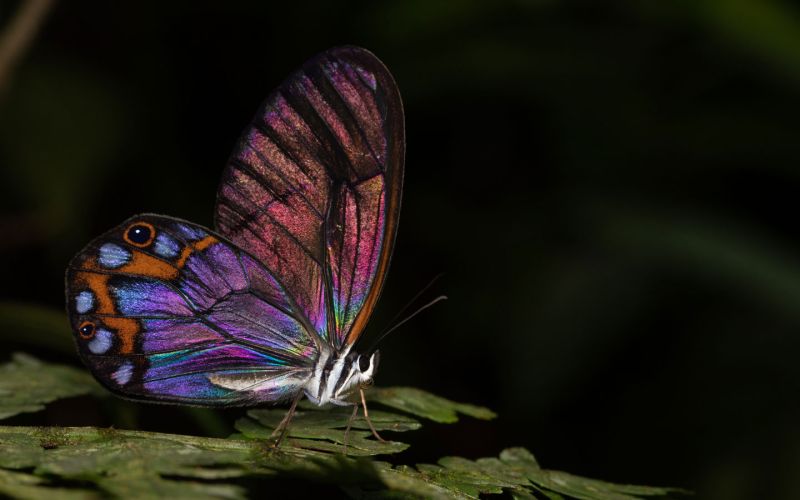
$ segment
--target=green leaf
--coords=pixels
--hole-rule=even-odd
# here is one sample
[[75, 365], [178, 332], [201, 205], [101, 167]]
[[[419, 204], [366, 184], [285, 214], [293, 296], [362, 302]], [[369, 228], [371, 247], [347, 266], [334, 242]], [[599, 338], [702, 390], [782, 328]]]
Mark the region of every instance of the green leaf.
[[[247, 478], [247, 484], [279, 475], [336, 485], [355, 498], [478, 498], [482, 495], [507, 494], [514, 498], [625, 500], [682, 493], [675, 489], [613, 484], [541, 468], [531, 453], [523, 448], [511, 448], [494, 457], [471, 460], [454, 456], [441, 458], [436, 464], [406, 465], [375, 461], [373, 456], [395, 454], [409, 448], [405, 442], [375, 440], [363, 415], [351, 419], [352, 408], [320, 409], [306, 402], [300, 404], [281, 446], [275, 449], [271, 434], [285, 416], [285, 409], [253, 409], [235, 424], [238, 434], [225, 439], [125, 430], [73, 427], [0, 427], [0, 494], [17, 498], [100, 498], [109, 496], [139, 498], [246, 498], [248, 491], [236, 482]], [[18, 353], [11, 362], [0, 366], [0, 416], [41, 409], [47, 401], [98, 391], [99, 386], [82, 370], [42, 362]], [[461, 413], [488, 419], [495, 415], [485, 408], [456, 403], [418, 389], [400, 387], [375, 389], [369, 395], [373, 402], [439, 422], [455, 422]], [[371, 409], [370, 419], [380, 433], [403, 433], [421, 428], [416, 418], [391, 411]], [[347, 442], [347, 457], [343, 454]]]
[[372, 388], [367, 394], [368, 400], [421, 417], [441, 423], [457, 423], [459, 413], [483, 420], [489, 420], [496, 417], [495, 413], [486, 408], [463, 403], [458, 403], [432, 394], [419, 389], [408, 387], [393, 387], [389, 388]]
[[22, 428], [6, 427], [0, 434], [0, 464], [0, 468], [17, 469], [32, 468], [39, 464], [43, 457], [44, 452], [46, 448], [46, 442], [42, 441], [31, 440], [29, 435]]
[[477, 498], [481, 495], [509, 493], [515, 498], [536, 498], [535, 494], [545, 498], [558, 499], [566, 498], [600, 500], [630, 500], [646, 497], [671, 495], [687, 493], [679, 489], [621, 485], [585, 478], [559, 472], [541, 469], [531, 453], [523, 448], [512, 448], [503, 451], [499, 458], [484, 458], [473, 461], [459, 457], [447, 457], [440, 459], [437, 465], [419, 463], [416, 467], [402, 466], [394, 467], [381, 463], [378, 469], [385, 485], [393, 490], [413, 493], [425, 491], [422, 496], [433, 498]]
[[500, 461], [505, 465], [505, 469], [524, 475], [532, 482], [544, 489], [564, 495], [570, 498], [594, 500], [631, 500], [642, 497], [653, 496], [664, 496], [682, 492], [682, 490], [667, 488], [625, 485], [621, 485], [577, 476], [558, 471], [550, 471], [541, 469], [532, 454], [524, 448], [512, 448], [503, 451], [500, 456]]
[[[286, 446], [305, 449], [332, 452], [342, 452], [344, 448], [346, 428], [352, 409], [338, 408], [329, 410], [299, 410], [293, 418], [287, 434]], [[363, 417], [358, 417], [353, 420], [351, 429], [347, 438], [348, 455], [362, 456], [397, 453], [407, 449], [407, 444], [393, 441], [381, 442], [371, 438], [371, 433], [367, 424]], [[250, 419], [241, 419], [236, 424], [236, 429], [248, 438], [267, 440], [285, 415], [285, 410], [253, 410], [248, 412]], [[378, 431], [404, 431], [417, 429], [421, 426], [416, 420], [400, 415], [377, 411], [370, 413], [370, 418]]]
[[68, 500], [98, 499], [102, 498], [98, 493], [88, 490], [73, 488], [57, 488], [47, 486], [47, 481], [34, 475], [18, 472], [14, 472], [0, 469], [0, 494], [10, 498], [29, 499]]
[[58, 399], [82, 395], [98, 390], [99, 386], [86, 371], [64, 366], [44, 363], [24, 354], [15, 354], [11, 362], [0, 366], [0, 420], [24, 412], [35, 412], [44, 408], [44, 404]]
[[[371, 463], [290, 446], [273, 449], [269, 442], [250, 440], [207, 438], [136, 431], [72, 427], [0, 427], [0, 450], [20, 450], [13, 461], [4, 455], [0, 460], [1, 468], [33, 469], [35, 476], [82, 484], [93, 483], [106, 494], [124, 497], [169, 498], [181, 497], [202, 498], [243, 498], [244, 490], [236, 485], [214, 482], [249, 476], [258, 477], [272, 476], [278, 473], [311, 478], [336, 484], [360, 483], [380, 485]], [[19, 476], [22, 485], [31, 478]]]
[[[45, 458], [40, 461], [36, 469], [37, 473], [80, 479], [98, 479], [109, 474], [120, 474], [136, 476], [161, 474], [205, 478], [219, 473], [218, 467], [222, 465], [237, 466], [251, 457], [252, 447], [229, 440], [196, 438], [189, 436], [162, 435], [155, 433], [138, 433], [134, 431], [124, 431], [92, 429], [74, 436], [75, 431], [63, 429], [61, 436], [64, 442], [45, 452]], [[231, 477], [233, 468], [225, 471], [224, 477]], [[203, 466], [214, 466], [214, 470], [206, 471]], [[238, 470], [235, 475], [242, 475], [244, 471]]]
[[[58, 479], [60, 483], [80, 484], [93, 483], [107, 495], [160, 498], [187, 496], [198, 498], [242, 498], [246, 493], [241, 487], [218, 481], [247, 477], [270, 477], [276, 474], [307, 478], [342, 486], [353, 496], [383, 498], [405, 495], [428, 498], [477, 498], [481, 495], [509, 493], [516, 498], [531, 498], [535, 495], [556, 499], [563, 498], [606, 500], [625, 500], [682, 493], [676, 489], [620, 485], [542, 469], [526, 449], [514, 448], [503, 451], [499, 458], [483, 458], [474, 461], [459, 457], [444, 457], [436, 464], [419, 464], [414, 467], [353, 458], [292, 445], [274, 449], [269, 442], [250, 439], [223, 439], [107, 429], [81, 428], [64, 428], [0, 427], [0, 449], [17, 451], [15, 460], [4, 456], [0, 461], [0, 468], [33, 469], [34, 476], [24, 474], [7, 476], [4, 492], [23, 487], [48, 488], [40, 479]], [[269, 431], [254, 420], [243, 420], [245, 430], [254, 434]], [[342, 449], [331, 442], [332, 448], [337, 452]]]
[[167, 498], [172, 499], [176, 498], [197, 499], [235, 499], [246, 498], [245, 489], [233, 485], [221, 484], [211, 484], [187, 481], [178, 481], [164, 479], [158, 476], [143, 475], [138, 477], [134, 476], [112, 477], [98, 481], [98, 485], [107, 492], [119, 498]]
[[20, 427], [0, 427], [0, 447], [4, 450], [21, 450], [14, 461], [4, 456], [0, 461], [0, 466], [10, 468], [33, 468], [36, 475], [70, 481], [93, 482], [102, 490], [109, 494], [126, 497], [152, 497], [241, 498], [244, 494], [242, 489], [232, 485], [177, 481], [161, 477], [166, 476], [205, 480], [238, 477], [248, 474], [243, 464], [253, 463], [255, 449], [251, 443], [231, 440], [107, 429], [46, 427], [42, 428]]

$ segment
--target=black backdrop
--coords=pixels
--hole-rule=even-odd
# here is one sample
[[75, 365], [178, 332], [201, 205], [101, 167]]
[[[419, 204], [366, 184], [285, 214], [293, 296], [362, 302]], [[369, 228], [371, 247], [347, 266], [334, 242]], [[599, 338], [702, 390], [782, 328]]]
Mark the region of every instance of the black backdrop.
[[[389, 279], [370, 332], [374, 335], [400, 307], [437, 273], [447, 273], [432, 291], [451, 298], [383, 341], [379, 385], [416, 385], [451, 398], [490, 406], [501, 416], [492, 424], [468, 420], [456, 426], [429, 426], [415, 436], [405, 460], [433, 460], [442, 455], [485, 456], [511, 445], [528, 446], [545, 466], [610, 480], [697, 488], [703, 498], [787, 498], [800, 495], [800, 459], [798, 333], [800, 319], [800, 248], [796, 220], [800, 180], [797, 118], [800, 101], [800, 12], [781, 2], [556, 2], [551, 0], [435, 2], [416, 0], [401, 2], [58, 2], [0, 101], [0, 299], [63, 308], [63, 271], [68, 260], [91, 238], [137, 212], [165, 213], [210, 226], [217, 181], [235, 139], [268, 92], [305, 59], [330, 46], [355, 43], [374, 51], [394, 73], [405, 101], [408, 143], [404, 200], [397, 247]], [[90, 399], [56, 404], [46, 413], [17, 421], [86, 425], [138, 426], [148, 430], [207, 432], [183, 409], [126, 403], [96, 405]], [[33, 345], [23, 329], [2, 332], [2, 350], [22, 349], [55, 361], [79, 363], [72, 351], [55, 348], [70, 336], [65, 322], [50, 340]], [[8, 19], [17, 3], [0, 4], [0, 19]], [[228, 425], [241, 410], [218, 411]]]

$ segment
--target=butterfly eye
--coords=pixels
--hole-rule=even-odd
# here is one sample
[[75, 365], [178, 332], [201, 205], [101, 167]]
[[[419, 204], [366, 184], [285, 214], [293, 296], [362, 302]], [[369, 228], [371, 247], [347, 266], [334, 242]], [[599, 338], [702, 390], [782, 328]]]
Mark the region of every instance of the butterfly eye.
[[155, 236], [155, 229], [150, 223], [138, 222], [128, 227], [128, 228], [125, 232], [124, 237], [125, 241], [137, 247], [146, 247], [152, 242]]
[[365, 356], [359, 356], [358, 362], [359, 364], [359, 371], [363, 373], [367, 371], [369, 369], [370, 363], [370, 359]]
[[79, 326], [78, 331], [80, 336], [84, 339], [91, 339], [95, 334], [96, 328], [94, 323], [89, 321], [85, 321]]

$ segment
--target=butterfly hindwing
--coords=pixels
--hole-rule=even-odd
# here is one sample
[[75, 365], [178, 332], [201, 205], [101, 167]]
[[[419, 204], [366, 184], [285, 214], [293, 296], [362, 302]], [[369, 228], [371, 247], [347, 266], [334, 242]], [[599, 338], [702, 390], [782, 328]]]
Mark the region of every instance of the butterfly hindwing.
[[260, 260], [275, 274], [306, 320], [322, 338], [336, 349], [352, 344], [362, 332], [380, 293], [391, 254], [398, 221], [403, 172], [404, 130], [402, 106], [395, 82], [383, 64], [368, 51], [351, 46], [326, 51], [305, 64], [269, 96], [241, 137], [225, 169], [218, 193], [216, 223], [219, 231]]
[[207, 405], [232, 405], [279, 400], [298, 391], [309, 375], [320, 341], [297, 311], [297, 306], [272, 274], [258, 260], [210, 230], [184, 221], [156, 215], [141, 215], [132, 218], [93, 241], [71, 261], [67, 273], [68, 309], [80, 356], [100, 382], [113, 391], [129, 398]]

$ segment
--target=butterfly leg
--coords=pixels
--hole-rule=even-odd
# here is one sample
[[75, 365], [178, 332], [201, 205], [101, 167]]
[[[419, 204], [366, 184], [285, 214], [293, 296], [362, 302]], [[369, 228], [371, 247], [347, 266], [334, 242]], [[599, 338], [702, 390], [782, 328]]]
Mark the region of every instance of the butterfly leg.
[[294, 415], [298, 404], [303, 395], [303, 391], [299, 391], [297, 395], [293, 400], [291, 405], [287, 413], [273, 432], [270, 437], [273, 438], [277, 435], [278, 437], [273, 446], [275, 448], [279, 447], [288, 430], [289, 423]]
[[349, 434], [354, 420], [357, 414], [358, 408], [358, 404], [354, 404], [353, 411], [348, 421], [344, 436], [343, 453], [346, 457], [347, 453], [347, 449]]
[[373, 435], [377, 439], [381, 442], [386, 442], [377, 432], [374, 426], [369, 417], [368, 411], [366, 403], [365, 396], [363, 388], [359, 388], [364, 414], [365, 419], [368, 424]]

